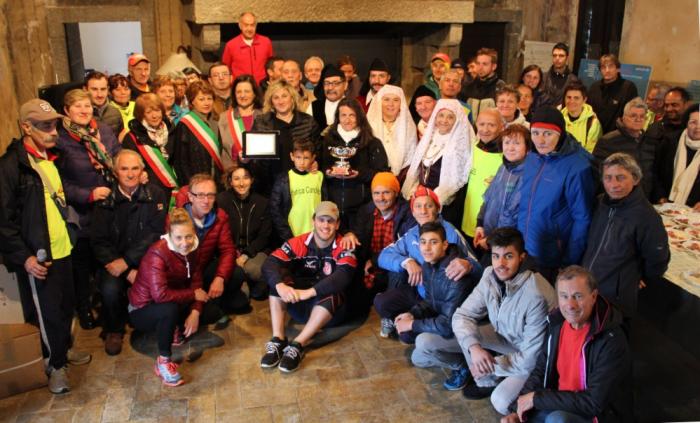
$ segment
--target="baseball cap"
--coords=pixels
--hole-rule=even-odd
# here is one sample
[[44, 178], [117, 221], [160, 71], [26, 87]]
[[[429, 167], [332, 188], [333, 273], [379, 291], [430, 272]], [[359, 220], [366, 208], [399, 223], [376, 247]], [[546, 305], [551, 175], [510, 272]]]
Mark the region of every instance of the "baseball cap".
[[332, 217], [338, 221], [339, 216], [339, 212], [338, 208], [334, 202], [328, 201], [321, 201], [315, 209], [314, 214], [316, 217], [325, 216]]
[[47, 101], [40, 99], [32, 99], [23, 104], [20, 108], [19, 114], [20, 116], [20, 122], [32, 121], [37, 122], [49, 121], [63, 118], [64, 116], [56, 112], [56, 111]]
[[145, 61], [150, 64], [150, 60], [143, 54], [139, 53], [135, 53], [130, 56], [128, 60], [128, 66], [134, 66], [143, 61]]

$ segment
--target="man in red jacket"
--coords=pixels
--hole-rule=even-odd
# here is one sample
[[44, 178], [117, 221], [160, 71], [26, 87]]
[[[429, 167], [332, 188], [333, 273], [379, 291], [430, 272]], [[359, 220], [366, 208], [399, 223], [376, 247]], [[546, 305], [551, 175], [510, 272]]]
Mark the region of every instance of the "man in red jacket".
[[265, 66], [266, 62], [273, 54], [272, 44], [269, 38], [256, 33], [256, 16], [250, 12], [243, 12], [239, 19], [239, 26], [241, 34], [233, 38], [226, 44], [221, 61], [228, 66], [234, 79], [239, 76], [245, 74], [253, 75], [259, 85], [266, 75]]

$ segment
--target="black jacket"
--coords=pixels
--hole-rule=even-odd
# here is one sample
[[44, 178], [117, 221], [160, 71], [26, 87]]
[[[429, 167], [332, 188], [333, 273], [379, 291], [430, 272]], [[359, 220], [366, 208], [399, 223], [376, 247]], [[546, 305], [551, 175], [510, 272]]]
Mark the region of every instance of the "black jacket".
[[[274, 228], [282, 241], [293, 238], [294, 236], [288, 222], [288, 219], [292, 206], [289, 175], [288, 170], [278, 175], [272, 188], [269, 203], [270, 214]], [[327, 197], [325, 190], [326, 179], [324, 178], [322, 184], [322, 200]], [[295, 169], [291, 169], [298, 174], [306, 174], [300, 172]]]
[[268, 245], [272, 231], [272, 225], [268, 209], [268, 199], [252, 191], [246, 199], [240, 199], [233, 190], [229, 189], [217, 195], [217, 206], [223, 209], [228, 214], [231, 233], [234, 243], [239, 252], [251, 258], [261, 252], [269, 253]]
[[[188, 185], [191, 177], [196, 174], [201, 173], [212, 174], [212, 169], [214, 169], [213, 175], [216, 182], [220, 180], [220, 172], [209, 153], [184, 122], [180, 120], [173, 130], [168, 144], [172, 144], [172, 154], [170, 155], [169, 162], [172, 166], [176, 174], [180, 186]], [[221, 139], [218, 130], [218, 124], [210, 118], [205, 121], [216, 135], [217, 139]], [[221, 188], [220, 184], [216, 184]]]
[[625, 315], [631, 317], [637, 309], [637, 293], [640, 280], [653, 283], [659, 281], [667, 269], [670, 258], [670, 254], [667, 234], [660, 217], [643, 194], [640, 188], [636, 187], [626, 198], [615, 202], [605, 194], [600, 195], [590, 225], [586, 251], [583, 256], [582, 265], [591, 271], [598, 282], [599, 292], [622, 309]]
[[377, 172], [390, 171], [385, 150], [380, 140], [373, 136], [367, 145], [357, 150], [355, 155], [349, 161], [352, 169], [358, 172], [358, 177], [351, 179], [342, 179], [330, 177], [325, 177], [325, 172], [332, 167], [337, 159], [330, 154], [329, 147], [340, 146], [359, 147], [359, 137], [352, 140], [346, 144], [338, 133], [335, 124], [327, 132], [323, 140], [319, 165], [319, 169], [324, 172], [324, 181], [328, 191], [328, 199], [336, 204], [342, 213], [349, 209], [356, 209], [371, 200], [371, 182]]
[[325, 104], [326, 100], [325, 96], [318, 98], [311, 103], [312, 113], [314, 119], [318, 125], [319, 129], [322, 131], [328, 126], [329, 126], [326, 118], [325, 109]]
[[506, 83], [498, 77], [495, 73], [492, 76], [485, 79], [477, 78], [471, 83], [466, 86], [461, 92], [459, 97], [461, 101], [469, 102], [470, 99], [482, 100], [488, 98], [493, 99], [495, 102], [496, 91], [502, 87]]
[[0, 240], [0, 252], [4, 255], [6, 264], [12, 267], [22, 268], [26, 260], [37, 253], [38, 249], [45, 249], [51, 261], [50, 242], [44, 196], [44, 188], [40, 175], [31, 167], [22, 139], [14, 140], [8, 147], [5, 154], [0, 158]]
[[[353, 226], [350, 228], [352, 233], [357, 237], [361, 245], [356, 253], [358, 262], [362, 264], [365, 260], [371, 259], [374, 266], [378, 268], [378, 259], [379, 253], [375, 254], [371, 253], [371, 241], [374, 229], [374, 214], [376, 207], [373, 202], [369, 202], [358, 210], [358, 214]], [[394, 219], [393, 232], [393, 241], [396, 241], [417, 224], [411, 212], [409, 205], [399, 193], [397, 198], [397, 202]]]
[[619, 76], [616, 80], [608, 84], [605, 83], [601, 80], [592, 84], [589, 90], [588, 102], [592, 107], [601, 124], [604, 134], [616, 129], [616, 122], [618, 118], [622, 116], [624, 107], [626, 103], [638, 96], [636, 87], [633, 83]]
[[[600, 423], [632, 421], [631, 386], [631, 354], [622, 326], [622, 313], [599, 295], [593, 310], [590, 330], [584, 343], [585, 367], [585, 390], [578, 392], [558, 391], [557, 357], [561, 327], [565, 320], [558, 308], [548, 318], [548, 332], [536, 365], [522, 389], [521, 394], [534, 392], [534, 410], [560, 410], [591, 418], [596, 417]], [[517, 400], [510, 405], [510, 410], [515, 412], [517, 408]]]
[[412, 330], [415, 334], [426, 332], [436, 334], [446, 338], [452, 338], [454, 334], [452, 328], [452, 317], [455, 311], [464, 301], [479, 281], [468, 274], [458, 281], [453, 281], [446, 276], [445, 269], [453, 259], [461, 257], [459, 249], [456, 245], [450, 245], [446, 255], [438, 264], [431, 264], [427, 262], [422, 264], [423, 284], [427, 297], [409, 309], [414, 318]]
[[564, 89], [568, 84], [579, 81], [576, 75], [572, 73], [568, 66], [567, 66], [562, 74], [558, 74], [552, 65], [548, 71], [544, 73], [539, 89], [541, 98], [538, 105], [540, 107], [546, 104], [556, 107], [563, 104]]
[[165, 231], [165, 220], [168, 208], [169, 198], [157, 187], [149, 183], [141, 186], [135, 191], [130, 201], [115, 185], [108, 197], [97, 203], [92, 212], [92, 223], [90, 227], [90, 239], [93, 252], [100, 265], [105, 265], [119, 258], [123, 258], [131, 269], [138, 269], [141, 259], [151, 244], [158, 240]]
[[[601, 171], [600, 166], [607, 157], [614, 153], [625, 153], [630, 155], [635, 158], [641, 169], [643, 176], [640, 185], [646, 197], [652, 201], [652, 193], [655, 185], [658, 184], [655, 169], [655, 163], [658, 146], [657, 140], [642, 133], [637, 139], [628, 133], [623, 126], [618, 123], [618, 129], [606, 134], [598, 140], [593, 151], [594, 161], [594, 169], [599, 176]], [[599, 177], [595, 180], [600, 181]]]
[[[122, 142], [122, 148], [135, 151], [143, 158], [149, 182], [161, 189], [166, 195], [168, 199], [171, 195], [172, 190], [164, 185], [156, 175], [151, 167], [140, 152], [136, 144], [137, 141], [139, 144], [157, 148], [155, 142], [151, 140], [147, 133], [147, 131], [143, 124], [135, 119], [133, 119], [128, 123], [129, 130]], [[172, 132], [172, 125], [168, 119], [163, 119], [169, 131], [169, 140], [165, 147], [168, 157], [172, 156], [173, 151]], [[136, 138], [136, 143], [132, 137], [132, 135]]]
[[672, 187], [673, 179], [675, 156], [680, 136], [685, 128], [680, 124], [675, 124], [663, 119], [650, 125], [645, 136], [656, 141], [657, 146], [656, 161], [654, 166], [657, 177], [653, 192], [652, 201], [655, 202], [662, 198], [668, 198]]

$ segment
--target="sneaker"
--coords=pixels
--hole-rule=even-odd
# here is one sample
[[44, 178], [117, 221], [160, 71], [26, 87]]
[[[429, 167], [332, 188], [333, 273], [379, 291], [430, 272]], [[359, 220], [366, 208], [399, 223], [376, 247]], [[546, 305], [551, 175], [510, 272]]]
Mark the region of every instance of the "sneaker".
[[468, 399], [477, 400], [489, 397], [494, 390], [496, 386], [484, 387], [477, 386], [475, 383], [465, 387], [462, 392], [464, 397]]
[[469, 380], [471, 375], [467, 366], [463, 366], [458, 369], [453, 370], [449, 378], [447, 378], [443, 384], [443, 387], [447, 390], [451, 391], [455, 391], [463, 389], [467, 384]]
[[91, 360], [92, 357], [90, 353], [85, 352], [81, 351], [76, 351], [70, 348], [67, 353], [67, 360], [69, 364], [74, 365], [81, 365], [88, 364]]
[[113, 356], [120, 354], [122, 349], [123, 337], [123, 333], [107, 333], [105, 336], [105, 351], [108, 355]]
[[393, 320], [386, 318], [382, 318], [381, 321], [380, 333], [379, 333], [381, 338], [387, 338], [391, 336], [395, 331], [395, 326]]
[[160, 377], [165, 385], [170, 386], [178, 386], [184, 384], [184, 381], [180, 375], [177, 370], [178, 365], [170, 360], [171, 359], [160, 356], [156, 359], [155, 370], [156, 375]]
[[266, 368], [271, 368], [275, 367], [279, 364], [282, 357], [283, 352], [287, 346], [287, 340], [282, 340], [277, 337], [273, 337], [265, 346], [266, 352], [261, 360], [261, 367]]
[[181, 331], [178, 327], [176, 327], [173, 336], [172, 346], [180, 346], [184, 344], [185, 342], [185, 338]]
[[293, 372], [297, 370], [304, 355], [304, 351], [302, 345], [297, 342], [292, 341], [284, 350], [284, 353], [280, 361], [279, 366], [280, 371], [287, 373]]
[[54, 394], [61, 394], [69, 392], [70, 389], [66, 370], [66, 366], [61, 368], [57, 369], [50, 368], [48, 388]]

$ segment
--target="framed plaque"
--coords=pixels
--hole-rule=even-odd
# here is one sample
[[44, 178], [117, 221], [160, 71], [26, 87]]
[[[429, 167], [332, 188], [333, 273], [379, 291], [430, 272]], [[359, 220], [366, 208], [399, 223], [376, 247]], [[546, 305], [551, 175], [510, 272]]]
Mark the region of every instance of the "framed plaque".
[[278, 141], [279, 131], [247, 131], [243, 133], [242, 152], [242, 157], [248, 159], [279, 159], [278, 150]]

